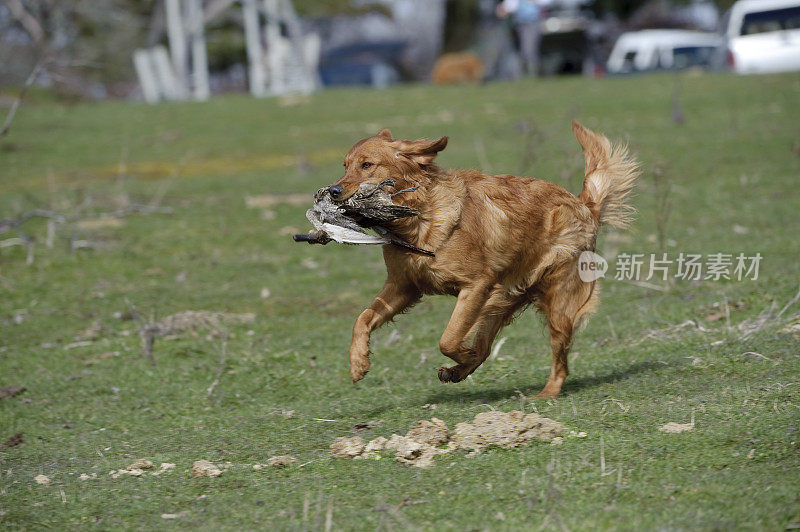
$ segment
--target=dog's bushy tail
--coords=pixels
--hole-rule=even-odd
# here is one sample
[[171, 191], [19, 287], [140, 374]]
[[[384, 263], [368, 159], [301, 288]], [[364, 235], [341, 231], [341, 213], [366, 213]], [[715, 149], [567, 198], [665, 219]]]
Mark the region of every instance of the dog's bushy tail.
[[600, 224], [608, 224], [618, 228], [626, 228], [632, 220], [636, 210], [626, 202], [640, 173], [639, 164], [629, 153], [626, 146], [614, 145], [603, 135], [593, 132], [573, 120], [572, 125], [575, 136], [583, 148], [585, 159], [585, 175], [584, 186], [579, 198], [586, 204]]

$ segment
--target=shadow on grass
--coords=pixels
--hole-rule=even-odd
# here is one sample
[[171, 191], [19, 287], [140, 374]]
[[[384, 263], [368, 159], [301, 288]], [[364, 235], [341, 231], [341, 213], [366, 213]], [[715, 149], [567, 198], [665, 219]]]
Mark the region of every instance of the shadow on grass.
[[[421, 402], [427, 403], [470, 402], [474, 401], [487, 402], [518, 396], [518, 391], [529, 397], [535, 395], [544, 387], [545, 381], [536, 382], [519, 385], [506, 384], [502, 386], [497, 386], [480, 390], [458, 390], [457, 385], [446, 385], [454, 387], [435, 392]], [[605, 375], [572, 379], [568, 379], [563, 388], [562, 397], [567, 396], [578, 391], [608, 383], [613, 383], [625, 380], [649, 370], [656, 370], [665, 368], [664, 364], [656, 361], [645, 361], [632, 364], [626, 368], [616, 369]]]

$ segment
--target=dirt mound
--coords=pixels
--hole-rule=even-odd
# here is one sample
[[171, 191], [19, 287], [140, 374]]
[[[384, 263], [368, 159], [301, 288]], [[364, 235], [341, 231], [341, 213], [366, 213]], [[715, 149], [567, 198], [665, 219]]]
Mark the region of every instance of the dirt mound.
[[293, 456], [287, 455], [272, 456], [267, 462], [270, 467], [276, 468], [285, 467], [297, 461]]
[[439, 446], [447, 443], [449, 436], [449, 432], [448, 428], [444, 422], [437, 418], [431, 418], [431, 420], [420, 420], [413, 428], [409, 430], [406, 436], [413, 440], [433, 446]]
[[215, 465], [209, 461], [205, 460], [199, 460], [194, 462], [191, 471], [191, 477], [216, 477], [221, 475], [222, 471]]
[[472, 423], [460, 423], [456, 425], [452, 441], [459, 448], [479, 451], [485, 448], [494, 446], [508, 449], [526, 444], [535, 439], [547, 442], [551, 442], [556, 436], [565, 430], [564, 425], [560, 423], [533, 413], [526, 415], [519, 411], [504, 412], [498, 411], [492, 411], [478, 414]]
[[694, 423], [682, 424], [673, 422], [669, 422], [659, 427], [659, 431], [666, 433], [672, 433], [672, 434], [685, 432], [694, 430]]
[[524, 414], [518, 411], [507, 412], [494, 411], [477, 414], [472, 423], [458, 423], [452, 435], [444, 422], [436, 418], [420, 421], [403, 436], [394, 433], [390, 438], [378, 437], [367, 443], [360, 437], [338, 437], [331, 446], [331, 455], [336, 458], [363, 459], [381, 459], [380, 450], [395, 450], [395, 461], [423, 469], [433, 466], [435, 456], [452, 452], [458, 449], [470, 450], [474, 454], [487, 447], [511, 448], [525, 445], [535, 439], [546, 442], [551, 442], [566, 430], [563, 424], [536, 414]]
[[330, 448], [332, 456], [336, 458], [358, 458], [363, 454], [365, 447], [365, 443], [361, 437], [356, 436], [354, 437], [340, 437], [336, 438]]
[[126, 469], [130, 471], [135, 469], [146, 470], [154, 469], [154, 465], [152, 461], [144, 459], [141, 459], [127, 466]]

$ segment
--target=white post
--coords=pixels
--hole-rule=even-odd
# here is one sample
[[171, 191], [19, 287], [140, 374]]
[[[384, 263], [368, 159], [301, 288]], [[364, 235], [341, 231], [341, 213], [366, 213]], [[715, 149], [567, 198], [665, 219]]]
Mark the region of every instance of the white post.
[[264, 9], [266, 17], [266, 39], [268, 48], [267, 50], [269, 66], [269, 80], [270, 92], [274, 94], [282, 94], [284, 91], [284, 76], [280, 42], [281, 38], [279, 22], [280, 18], [279, 8], [277, 0], [264, 0]]
[[159, 103], [161, 96], [158, 86], [157, 77], [151, 58], [150, 50], [146, 49], [138, 49], [134, 51], [133, 60], [138, 79], [139, 79], [145, 101], [149, 104], [153, 105]]
[[259, 11], [255, 0], [243, 0], [243, 11], [247, 52], [249, 63], [249, 79], [250, 91], [252, 95], [257, 97], [264, 96], [265, 92], [266, 78], [264, 68], [263, 47], [261, 35], [261, 25], [259, 19]]
[[203, 101], [207, 100], [210, 95], [206, 44], [204, 34], [202, 0], [188, 0], [188, 15], [190, 31], [192, 66], [193, 93], [196, 100]]
[[291, 45], [292, 52], [299, 63], [302, 75], [300, 90], [305, 93], [311, 93], [316, 87], [316, 66], [318, 63], [318, 59], [314, 58], [313, 65], [308, 59], [318, 52], [318, 39], [315, 41], [313, 37], [308, 38], [303, 35], [297, 15], [292, 4], [291, 0], [279, 0], [280, 4], [280, 19], [286, 24]]
[[165, 0], [165, 6], [169, 45], [172, 61], [179, 84], [177, 88], [181, 93], [186, 93], [187, 67], [187, 51], [186, 40], [183, 25], [180, 0]]
[[184, 99], [185, 92], [182, 85], [179, 85], [178, 81], [167, 51], [163, 46], [158, 46], [151, 49], [151, 59], [153, 62], [157, 79], [165, 98], [169, 100], [178, 101]]
[[318, 72], [318, 68], [320, 59], [321, 43], [321, 37], [316, 33], [311, 33], [302, 38], [303, 46], [303, 51], [306, 71], [308, 76], [307, 87], [307, 92], [312, 92], [320, 86], [321, 82]]

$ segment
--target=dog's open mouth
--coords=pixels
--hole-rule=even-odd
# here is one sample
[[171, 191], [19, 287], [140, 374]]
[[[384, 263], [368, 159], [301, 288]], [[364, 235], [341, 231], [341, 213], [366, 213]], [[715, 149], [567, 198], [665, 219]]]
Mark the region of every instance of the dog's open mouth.
[[[433, 256], [432, 252], [418, 248], [394, 235], [385, 225], [395, 220], [419, 215], [418, 211], [409, 207], [395, 204], [392, 200], [393, 196], [413, 189], [403, 190], [391, 194], [387, 189], [394, 188], [395, 182], [392, 178], [377, 184], [363, 183], [353, 195], [342, 201], [334, 201], [327, 188], [322, 188], [315, 194], [313, 207], [307, 211], [306, 216], [315, 229], [309, 233], [294, 235], [294, 240], [300, 242], [304, 241], [313, 244], [326, 244], [331, 241], [350, 244], [393, 244], [424, 255]], [[377, 234], [367, 233], [365, 229], [370, 229]]]

